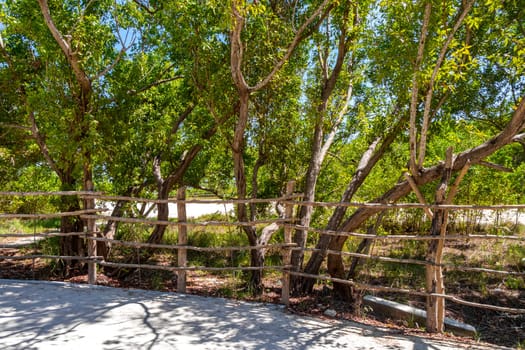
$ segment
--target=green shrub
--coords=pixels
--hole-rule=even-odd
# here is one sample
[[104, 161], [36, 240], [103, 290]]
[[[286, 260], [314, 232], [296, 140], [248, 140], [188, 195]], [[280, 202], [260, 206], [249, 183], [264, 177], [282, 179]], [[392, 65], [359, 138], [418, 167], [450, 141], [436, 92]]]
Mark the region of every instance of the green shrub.
[[506, 255], [506, 259], [508, 264], [519, 271], [521, 271], [525, 270], [525, 246], [517, 244], [513, 244], [508, 247], [508, 249]]
[[507, 288], [515, 290], [524, 290], [525, 288], [525, 280], [522, 278], [524, 277], [507, 277], [509, 278], [505, 279], [505, 284]]

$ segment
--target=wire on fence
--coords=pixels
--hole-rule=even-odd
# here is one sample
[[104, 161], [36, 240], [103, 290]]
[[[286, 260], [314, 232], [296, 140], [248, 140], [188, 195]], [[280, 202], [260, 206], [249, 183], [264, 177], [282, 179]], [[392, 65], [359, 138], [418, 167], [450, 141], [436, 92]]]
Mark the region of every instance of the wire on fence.
[[525, 241], [525, 237], [504, 235], [493, 235], [489, 234], [479, 235], [468, 234], [462, 235], [448, 235], [444, 237], [428, 235], [375, 235], [352, 232], [347, 232], [321, 229], [285, 223], [280, 226], [286, 227], [290, 227], [294, 229], [307, 231], [330, 236], [355, 237], [363, 239], [380, 240], [412, 240], [416, 241], [447, 240], [456, 240], [479, 239], [510, 240]]
[[86, 214], [90, 214], [97, 213], [101, 211], [105, 211], [105, 209], [90, 209], [88, 210], [81, 210], [69, 212], [54, 213], [48, 214], [0, 214], [0, 219], [46, 219], [66, 217], [73, 216], [82, 216]]
[[130, 218], [118, 217], [99, 215], [80, 215], [80, 218], [85, 219], [108, 220], [117, 222], [130, 223], [135, 223], [151, 225], [174, 226], [199, 227], [218, 226], [235, 226], [239, 227], [244, 226], [253, 226], [257, 225], [266, 224], [286, 222], [286, 220], [282, 219], [278, 219], [258, 220], [242, 222], [213, 221], [197, 222], [161, 221], [163, 220], [148, 219]]
[[[93, 198], [102, 201], [130, 201], [142, 203], [163, 204], [175, 203], [198, 204], [235, 204], [270, 203], [277, 202], [284, 203], [285, 201], [289, 201], [294, 198], [302, 198], [303, 194], [266, 199], [262, 198], [242, 199], [188, 199], [182, 200], [174, 198], [162, 199], [153, 199], [123, 196], [114, 196], [93, 194], [89, 193], [82, 193], [82, 198]], [[293, 201], [297, 204], [302, 202]]]
[[85, 257], [77, 256], [72, 256], [52, 255], [34, 254], [32, 255], [14, 256], [10, 256], [0, 255], [0, 260], [19, 260], [40, 259], [44, 259], [67, 260], [90, 261], [95, 261], [95, 262], [104, 260], [102, 256], [89, 256]]
[[[31, 235], [31, 238], [44, 238], [57, 237], [78, 236], [82, 235], [82, 236], [86, 234], [86, 232], [69, 232], [65, 233], [59, 232], [50, 232], [48, 233], [36, 233], [33, 235]], [[9, 233], [5, 234], [0, 234], [0, 237], [28, 237], [30, 236], [26, 233]]]
[[150, 243], [134, 242], [110, 239], [106, 238], [98, 237], [89, 237], [88, 239], [96, 241], [113, 243], [125, 246], [140, 248], [149, 248], [172, 249], [184, 249], [204, 252], [211, 251], [231, 251], [254, 250], [266, 249], [283, 248], [295, 247], [298, 245], [294, 243], [288, 244], [269, 244], [265, 245], [245, 246], [216, 247], [201, 247], [185, 245], [156, 244]]
[[321, 252], [330, 255], [349, 256], [358, 258], [375, 260], [383, 262], [397, 263], [430, 266], [440, 266], [449, 269], [474, 272], [480, 272], [505, 275], [525, 276], [525, 272], [520, 272], [497, 270], [485, 268], [474, 267], [450, 264], [438, 264], [434, 262], [424, 260], [396, 258], [386, 257], [368, 254], [339, 251], [325, 249], [327, 250], [312, 248], [302, 248], [294, 247], [290, 250], [301, 250], [307, 252]]
[[282, 266], [263, 266], [255, 267], [249, 266], [239, 267], [218, 267], [196, 266], [179, 267], [162, 265], [144, 264], [121, 263], [102, 261], [96, 263], [102, 266], [122, 268], [150, 269], [153, 270], [178, 271], [243, 271], [266, 270], [272, 270], [281, 271], [288, 267]]
[[31, 192], [21, 192], [5, 191], [0, 192], [0, 196], [14, 196], [18, 197], [41, 196], [81, 196], [85, 195], [94, 196], [98, 196], [102, 195], [102, 192], [82, 191], [63, 191], [41, 192], [37, 191]]
[[283, 199], [282, 204], [290, 204], [302, 206], [321, 207], [346, 207], [363, 208], [386, 209], [422, 209], [426, 208], [433, 209], [462, 210], [492, 210], [525, 209], [525, 204], [495, 205], [465, 205], [443, 204], [432, 204], [410, 203], [387, 203], [339, 202], [296, 201], [284, 200]]

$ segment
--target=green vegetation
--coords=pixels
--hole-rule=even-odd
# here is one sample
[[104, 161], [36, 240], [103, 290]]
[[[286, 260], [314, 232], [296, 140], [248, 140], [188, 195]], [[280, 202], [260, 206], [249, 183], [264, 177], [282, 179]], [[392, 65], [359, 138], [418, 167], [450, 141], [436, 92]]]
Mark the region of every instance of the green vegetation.
[[[444, 173], [443, 163], [448, 147], [453, 149], [449, 189], [465, 167], [470, 166], [459, 186], [455, 203], [484, 205], [525, 203], [525, 32], [521, 21], [525, 16], [524, 1], [435, 1], [333, 1], [329, 0], [283, 1], [110, 0], [94, 1], [59, 0], [18, 1], [0, 0], [0, 191], [98, 190], [109, 194], [160, 199], [174, 198], [181, 187], [188, 187], [188, 197], [204, 193], [220, 198], [275, 198], [284, 194], [288, 180], [297, 180], [296, 189], [306, 201], [420, 202], [407, 179], [413, 179], [426, 202], [436, 203], [436, 187]], [[391, 212], [378, 221], [376, 208], [300, 208], [295, 215], [300, 225], [332, 230], [374, 232], [378, 234], [428, 234], [432, 224], [419, 209]], [[206, 246], [255, 245], [279, 240], [282, 230], [263, 235], [263, 227], [253, 224], [238, 229], [194, 229], [189, 234], [190, 244]], [[76, 197], [0, 197], [0, 210], [12, 213], [40, 213], [79, 210], [85, 203]], [[260, 266], [280, 261], [277, 254], [246, 250], [227, 253], [189, 252], [193, 264]], [[176, 242], [176, 231], [161, 225], [106, 224], [108, 237], [153, 243]], [[333, 277], [346, 278], [350, 261], [336, 254], [293, 252], [293, 268], [315, 275], [324, 268]], [[297, 228], [293, 241], [301, 247], [356, 251], [368, 246], [358, 239], [312, 234]], [[450, 224], [452, 234], [483, 232], [501, 235], [523, 235], [523, 225], [505, 222], [485, 227], [474, 211]], [[504, 255], [482, 254], [487, 264], [523, 271], [523, 240], [513, 246], [496, 246]], [[426, 257], [429, 245], [409, 242], [380, 248], [396, 258]], [[241, 203], [236, 206], [235, 221], [249, 222], [271, 216], [268, 206]], [[53, 243], [63, 256], [85, 252], [84, 240], [65, 236]], [[83, 230], [80, 218], [64, 219], [49, 224], [67, 233]], [[417, 272], [384, 266], [376, 268], [390, 278], [398, 273], [401, 284]], [[139, 209], [116, 203], [115, 216], [139, 218], [146, 214]], [[313, 280], [296, 279], [293, 291], [296, 295], [312, 292]], [[257, 270], [246, 281], [248, 290], [263, 291], [262, 276]], [[137, 254], [134, 248], [119, 248], [113, 252], [124, 260]], [[158, 203], [157, 219], [169, 220], [169, 205]], [[352, 290], [336, 283], [333, 288], [342, 296], [352, 299]], [[508, 287], [521, 288], [519, 279], [506, 279]], [[456, 250], [449, 258], [456, 264], [464, 261]], [[38, 229], [50, 229], [39, 221]]]
[[25, 220], [15, 219], [8, 220], [4, 220], [0, 221], [0, 232], [5, 233], [25, 233], [29, 235], [35, 232], [42, 232], [49, 231], [58, 230], [60, 223], [60, 219], [47, 219], [35, 220], [29, 219]]

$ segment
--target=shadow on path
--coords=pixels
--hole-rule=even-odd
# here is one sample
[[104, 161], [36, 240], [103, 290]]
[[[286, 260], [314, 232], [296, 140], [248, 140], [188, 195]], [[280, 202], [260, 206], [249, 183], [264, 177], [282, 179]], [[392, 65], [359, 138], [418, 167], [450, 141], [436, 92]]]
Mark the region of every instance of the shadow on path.
[[451, 349], [462, 348], [462, 344], [443, 343], [416, 337], [407, 337], [387, 331], [348, 322], [329, 322], [288, 314], [278, 305], [243, 302], [218, 298], [208, 298], [189, 295], [138, 290], [130, 290], [55, 282], [0, 280], [0, 342], [3, 346], [1, 350], [28, 349], [186, 349], [301, 349], [408, 349], [412, 350]]

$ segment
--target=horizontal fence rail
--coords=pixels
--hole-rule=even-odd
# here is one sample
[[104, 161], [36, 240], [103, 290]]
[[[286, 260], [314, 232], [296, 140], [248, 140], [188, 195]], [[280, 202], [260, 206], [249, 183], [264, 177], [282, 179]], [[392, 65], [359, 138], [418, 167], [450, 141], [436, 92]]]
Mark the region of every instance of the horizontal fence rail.
[[[186, 272], [193, 271], [276, 271], [282, 274], [282, 302], [287, 304], [289, 300], [290, 277], [293, 276], [348, 285], [358, 289], [379, 292], [398, 293], [423, 297], [434, 297], [469, 306], [513, 314], [525, 314], [525, 309], [505, 307], [467, 301], [453, 295], [429, 292], [423, 288], [419, 290], [369, 284], [356, 280], [343, 279], [324, 275], [310, 274], [294, 270], [290, 259], [292, 252], [319, 253], [324, 256], [333, 255], [393, 264], [408, 264], [468, 272], [521, 277], [525, 276], [525, 272], [500, 270], [476, 266], [436, 262], [423, 259], [390, 257], [376, 254], [301, 247], [292, 242], [292, 232], [298, 230], [320, 235], [346, 237], [369, 240], [375, 242], [405, 241], [424, 242], [437, 241], [448, 242], [452, 241], [461, 242], [473, 240], [493, 240], [523, 243], [525, 239], [524, 235], [496, 234], [448, 234], [444, 235], [398, 234], [369, 234], [358, 232], [346, 232], [301, 226], [292, 214], [301, 206], [332, 208], [343, 206], [356, 209], [365, 208], [395, 211], [413, 209], [422, 211], [426, 209], [445, 210], [450, 213], [458, 211], [491, 211], [516, 210], [516, 215], [520, 215], [525, 205], [429, 205], [413, 203], [349, 203], [305, 202], [300, 200], [302, 195], [293, 194], [293, 188], [288, 188], [287, 195], [269, 199], [186, 199], [184, 193], [179, 193], [178, 197], [165, 200], [106, 195], [97, 192], [73, 191], [45, 192], [0, 192], [0, 197], [67, 196], [76, 196], [82, 199], [94, 200], [101, 208], [87, 209], [56, 213], [28, 213], [20, 214], [6, 213], [0, 214], [0, 221], [15, 219], [33, 221], [71, 217], [76, 217], [84, 220], [85, 228], [83, 232], [40, 232], [26, 233], [0, 233], [0, 239], [17, 238], [28, 238], [21, 243], [7, 241], [0, 243], [0, 249], [14, 250], [27, 247], [27, 255], [10, 255], [0, 252], [0, 260], [27, 260], [34, 259], [75, 260], [86, 262], [92, 269], [93, 275], [96, 279], [96, 266], [124, 269], [138, 269], [171, 271], [179, 276], [178, 291], [186, 291]], [[222, 227], [242, 230], [246, 226], [262, 228], [269, 225], [276, 225], [284, 231], [283, 241], [277, 243], [250, 245], [205, 247], [188, 244], [182, 232], [205, 228]], [[286, 208], [285, 218], [262, 219], [248, 221], [222, 220], [200, 221], [196, 219], [188, 220], [185, 215], [185, 204], [273, 204], [278, 202]], [[279, 251], [283, 263], [275, 266], [188, 266], [187, 252], [237, 252], [254, 250]], [[97, 227], [109, 222], [133, 225], [164, 226], [176, 228], [179, 233], [179, 240], [177, 244], [153, 243], [104, 237], [103, 232]], [[95, 248], [97, 244], [109, 244], [113, 247], [121, 246], [136, 249], [137, 255], [143, 250], [161, 249], [177, 251], [178, 263], [169, 265], [128, 262], [116, 262], [98, 254]], [[103, 207], [106, 202], [124, 201], [134, 204], [178, 204], [178, 218], [167, 220], [106, 215], [110, 210]], [[78, 236], [90, 244], [91, 249], [87, 256], [76, 256], [45, 254], [37, 254], [35, 247], [40, 240], [55, 237], [71, 237]]]
[[457, 240], [480, 239], [508, 240], [525, 241], [525, 237], [504, 235], [493, 235], [489, 234], [479, 235], [468, 234], [458, 235], [448, 235], [444, 237], [426, 235], [428, 236], [418, 235], [375, 235], [353, 232], [326, 230], [292, 224], [284, 224], [283, 227], [288, 227], [299, 230], [304, 230], [310, 232], [331, 236], [352, 237], [375, 240], [402, 240], [421, 241], [444, 240]]

